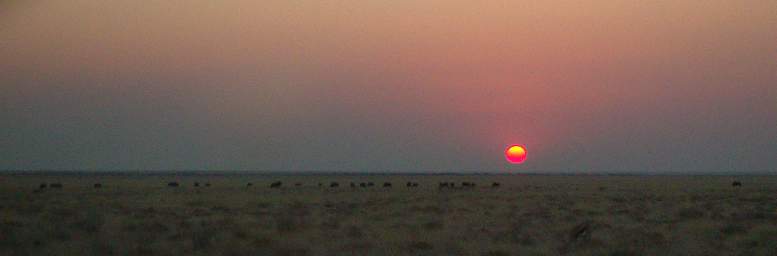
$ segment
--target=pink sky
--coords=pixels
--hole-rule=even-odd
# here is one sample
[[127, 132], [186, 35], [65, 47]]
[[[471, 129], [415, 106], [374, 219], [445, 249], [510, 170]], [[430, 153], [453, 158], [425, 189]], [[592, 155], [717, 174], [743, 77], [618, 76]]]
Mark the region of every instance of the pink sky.
[[[362, 1], [68, 1], [0, 2], [0, 118], [7, 120], [0, 128], [10, 138], [0, 144], [0, 169], [178, 169], [477, 170], [488, 171], [754, 171], [777, 170], [777, 57], [777, 1]], [[526, 144], [530, 156], [524, 165], [508, 165], [503, 158], [505, 145]]]

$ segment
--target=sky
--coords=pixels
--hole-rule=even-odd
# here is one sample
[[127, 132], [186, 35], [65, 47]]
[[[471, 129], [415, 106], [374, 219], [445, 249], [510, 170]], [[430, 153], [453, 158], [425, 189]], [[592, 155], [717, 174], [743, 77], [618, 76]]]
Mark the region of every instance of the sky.
[[[746, 0], [662, 1], [598, 1], [306, 0], [150, 0], [142, 1], [54, 0], [40, 1], [0, 0], [0, 170], [229, 170], [419, 172], [559, 172], [582, 173], [609, 172], [640, 173], [777, 172], [777, 1]], [[529, 158], [521, 165], [506, 162], [504, 149], [512, 143], [526, 146]]]

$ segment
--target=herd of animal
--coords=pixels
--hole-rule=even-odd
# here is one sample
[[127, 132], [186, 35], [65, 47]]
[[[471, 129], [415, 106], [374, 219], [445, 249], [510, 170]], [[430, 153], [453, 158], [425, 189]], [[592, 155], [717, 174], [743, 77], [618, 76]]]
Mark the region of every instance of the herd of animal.
[[[462, 182], [458, 184], [454, 182], [441, 182], [437, 185], [439, 189], [476, 188], [476, 183], [472, 182]], [[47, 188], [58, 189], [64, 188], [62, 183], [41, 183], [36, 191], [37, 192]], [[377, 185], [373, 182], [362, 182], [358, 183], [354, 182], [349, 183], [350, 188], [355, 188], [359, 187], [361, 188], [374, 187]], [[332, 182], [328, 184], [318, 183], [318, 187], [323, 187], [336, 188], [340, 187], [340, 182]], [[280, 188], [284, 185], [280, 180], [272, 183], [268, 186], [271, 188]], [[208, 188], [212, 185], [208, 182], [204, 183], [194, 182], [192, 186], [197, 187], [203, 186]], [[180, 187], [182, 184], [176, 181], [167, 182], [167, 187]], [[404, 184], [409, 188], [414, 188], [419, 186], [419, 183], [410, 181]], [[392, 188], [393, 184], [390, 182], [384, 182], [382, 185], [383, 188]], [[502, 185], [498, 182], [493, 182], [490, 187], [497, 188]], [[101, 188], [103, 187], [102, 183], [95, 183], [92, 188]], [[293, 184], [296, 187], [300, 187], [304, 185], [298, 182]], [[254, 184], [250, 182], [245, 185], [251, 188]]]
[[[438, 189], [460, 189], [475, 188], [477, 185], [473, 182], [462, 182], [458, 184], [455, 182], [438, 182]], [[40, 192], [44, 189], [48, 188], [55, 189], [63, 189], [63, 183], [41, 183], [38, 188], [33, 192]], [[359, 187], [361, 188], [374, 187], [377, 185], [373, 182], [359, 182], [361, 183], [350, 182], [350, 188], [355, 188]], [[270, 183], [269, 188], [281, 188], [284, 184], [280, 181]], [[414, 188], [419, 186], [419, 183], [415, 182], [408, 182], [404, 185], [409, 188]], [[182, 185], [178, 182], [172, 181], [167, 183], [167, 187], [178, 187]], [[328, 188], [336, 188], [340, 187], [340, 183], [336, 182], [332, 182], [328, 184]], [[383, 188], [390, 188], [394, 185], [390, 182], [384, 182], [382, 185]], [[733, 181], [731, 185], [734, 187], [741, 187], [742, 183], [739, 181]], [[502, 185], [498, 182], [494, 182], [489, 186], [492, 188], [498, 188]], [[95, 183], [92, 187], [97, 189], [102, 188], [102, 183]], [[199, 187], [201, 186], [200, 182], [194, 182], [193, 187]], [[201, 185], [205, 187], [211, 187], [210, 183], [207, 182]], [[302, 187], [302, 183], [294, 183], [294, 187]], [[318, 187], [325, 187], [325, 183], [318, 183]], [[245, 186], [249, 187], [253, 186], [253, 183], [248, 182]]]
[[[456, 182], [440, 182], [438, 186], [440, 189], [447, 188], [472, 188], [476, 187], [476, 183], [472, 182], [461, 182], [461, 184], [457, 186]], [[373, 182], [350, 182], [349, 185], [350, 188], [355, 188], [359, 187], [361, 188], [374, 187], [377, 185]], [[336, 188], [340, 187], [340, 182], [332, 182], [328, 184], [322, 183], [318, 183], [318, 187], [325, 187]], [[283, 187], [283, 183], [281, 181], [271, 182], [269, 186], [271, 188], [279, 188]], [[404, 185], [409, 188], [414, 188], [419, 186], [419, 183], [415, 182], [408, 182]], [[393, 183], [389, 182], [384, 182], [381, 187], [388, 188], [393, 188]], [[169, 182], [168, 185], [170, 187], [177, 187], [181, 185], [177, 182]], [[498, 182], [493, 182], [491, 185], [492, 188], [497, 188], [502, 185]], [[298, 182], [297, 183], [293, 183], [294, 187], [300, 187], [304, 185]], [[194, 184], [195, 188], [200, 186], [200, 182], [195, 182]], [[253, 183], [248, 182], [245, 186], [249, 187], [253, 186]], [[205, 183], [206, 188], [210, 186], [210, 183]]]

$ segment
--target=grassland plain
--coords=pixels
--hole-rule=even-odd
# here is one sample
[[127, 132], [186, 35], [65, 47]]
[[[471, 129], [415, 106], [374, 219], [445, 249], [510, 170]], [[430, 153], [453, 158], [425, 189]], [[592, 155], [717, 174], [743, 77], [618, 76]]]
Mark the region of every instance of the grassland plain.
[[[0, 180], [0, 255], [777, 255], [777, 177], [736, 177], [744, 186], [731, 187], [734, 177], [712, 176], [412, 176], [318, 176], [314, 175], [294, 176], [241, 175], [225, 176], [131, 176], [1, 175]], [[476, 182], [477, 188], [439, 190], [438, 182]], [[63, 188], [35, 191], [42, 182], [63, 184]], [[357, 184], [372, 181], [376, 186], [361, 189]], [[419, 182], [418, 188], [405, 187], [407, 181]], [[168, 181], [179, 181], [181, 187], [167, 187]], [[281, 188], [269, 188], [274, 181], [284, 182]], [[339, 187], [330, 189], [329, 182], [339, 182]], [[490, 188], [492, 182], [500, 182], [500, 188]], [[381, 187], [384, 182], [392, 182], [392, 188]], [[93, 188], [94, 183], [102, 183], [102, 188]], [[350, 182], [356, 182], [357, 188], [350, 188]]]

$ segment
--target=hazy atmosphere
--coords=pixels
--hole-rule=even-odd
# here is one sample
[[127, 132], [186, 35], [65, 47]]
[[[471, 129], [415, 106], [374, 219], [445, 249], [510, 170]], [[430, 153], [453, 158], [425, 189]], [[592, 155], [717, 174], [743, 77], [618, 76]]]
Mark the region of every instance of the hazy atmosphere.
[[[777, 1], [285, 1], [92, 1], [80, 0], [18, 1], [0, 1], [0, 170], [261, 170], [538, 172], [777, 172]], [[504, 149], [511, 144], [523, 144], [529, 153], [525, 164], [512, 165], [505, 161]]]

